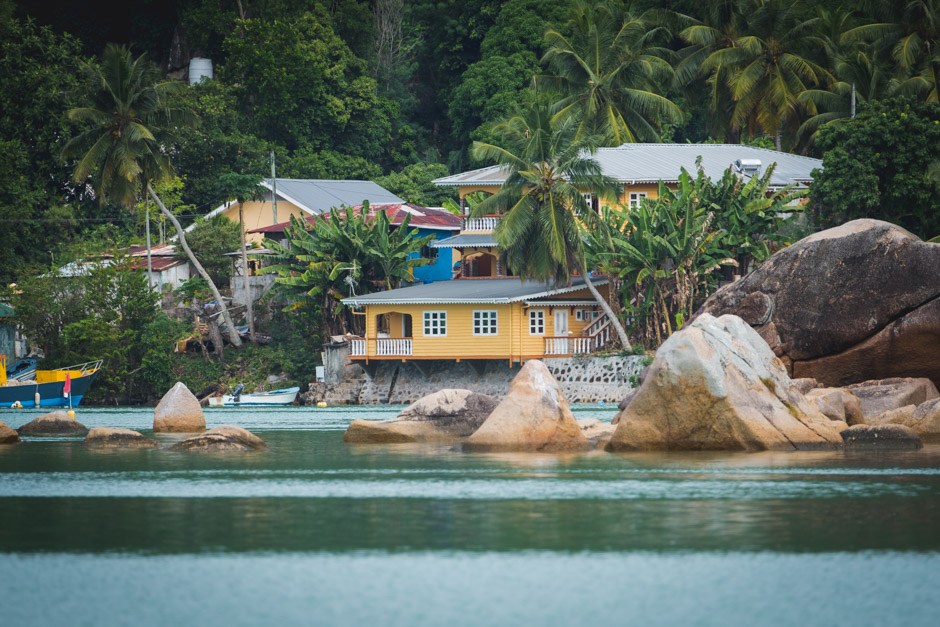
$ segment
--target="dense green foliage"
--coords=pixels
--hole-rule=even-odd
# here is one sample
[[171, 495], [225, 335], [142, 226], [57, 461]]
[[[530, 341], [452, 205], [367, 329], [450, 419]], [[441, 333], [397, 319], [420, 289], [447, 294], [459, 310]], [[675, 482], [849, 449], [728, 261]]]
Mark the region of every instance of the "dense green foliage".
[[187, 239], [191, 248], [214, 282], [218, 285], [227, 286], [236, 260], [226, 254], [239, 250], [240, 242], [240, 229], [238, 224], [221, 215], [206, 219], [198, 219], [194, 227], [187, 235]]
[[265, 240], [265, 245], [274, 252], [265, 271], [277, 274], [276, 291], [291, 303], [290, 308], [317, 307], [322, 311], [324, 335], [342, 335], [350, 332], [361, 335], [364, 331], [364, 318], [352, 314], [340, 301], [344, 298], [397, 287], [413, 278], [413, 268], [429, 264], [429, 260], [420, 256], [421, 249], [433, 239], [434, 235], [418, 236], [416, 230], [409, 227], [410, 214], [394, 229], [384, 211], [370, 212], [367, 202], [359, 212], [348, 207], [333, 211], [328, 218], [317, 219], [311, 224], [293, 217], [286, 233], [288, 246], [272, 240]]
[[925, 239], [940, 235], [940, 180], [934, 178], [940, 163], [940, 103], [914, 104], [909, 102], [894, 100], [869, 106], [852, 120], [823, 127], [816, 142], [824, 150], [823, 169], [815, 173], [815, 181], [811, 191], [812, 207], [816, 223], [821, 227], [833, 226], [852, 219], [867, 217], [886, 220], [901, 225]]
[[612, 277], [622, 290], [622, 300], [632, 335], [644, 346], [656, 347], [686, 320], [719, 282], [718, 268], [736, 266], [740, 272], [755, 258], [759, 261], [770, 255], [772, 245], [782, 240], [781, 229], [784, 220], [797, 210], [791, 203], [800, 196], [788, 189], [768, 191], [772, 169], [761, 177], [744, 182], [730, 170], [718, 181], [710, 181], [700, 168], [695, 177], [683, 169], [675, 191], [660, 183], [657, 199], [646, 199], [636, 209], [606, 208], [597, 227], [585, 232], [591, 260]]

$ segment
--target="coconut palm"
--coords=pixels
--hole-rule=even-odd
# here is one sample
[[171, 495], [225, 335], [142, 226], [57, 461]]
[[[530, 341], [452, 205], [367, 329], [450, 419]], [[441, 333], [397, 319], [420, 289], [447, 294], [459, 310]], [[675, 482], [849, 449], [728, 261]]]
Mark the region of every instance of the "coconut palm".
[[854, 28], [845, 34], [849, 41], [870, 41], [889, 49], [904, 74], [901, 78], [898, 91], [902, 93], [918, 93], [930, 102], [940, 102], [940, 0], [905, 0], [897, 3], [867, 2], [866, 10], [879, 21]]
[[89, 83], [88, 106], [70, 109], [66, 114], [69, 120], [82, 126], [82, 130], [67, 142], [63, 150], [65, 158], [78, 158], [73, 174], [73, 181], [84, 184], [90, 177], [100, 202], [110, 202], [130, 208], [142, 193], [150, 196], [177, 231], [180, 244], [189, 260], [209, 286], [225, 322], [231, 344], [240, 346], [241, 342], [227, 308], [217, 288], [188, 245], [184, 231], [176, 216], [169, 211], [151, 186], [172, 176], [172, 167], [165, 149], [170, 135], [176, 125], [188, 120], [187, 112], [168, 107], [167, 98], [181, 83], [162, 81], [156, 68], [148, 62], [145, 55], [134, 58], [126, 47], [109, 44], [105, 50], [101, 66], [86, 65]]
[[512, 271], [523, 277], [538, 280], [568, 281], [574, 268], [584, 279], [587, 287], [613, 325], [624, 348], [631, 348], [625, 330], [606, 301], [595, 287], [587, 270], [581, 225], [591, 226], [597, 218], [585, 201], [584, 192], [600, 197], [616, 199], [619, 190], [616, 181], [603, 175], [599, 164], [584, 153], [595, 146], [596, 137], [583, 137], [583, 127], [577, 117], [553, 117], [551, 106], [545, 102], [537, 102], [524, 112], [497, 126], [495, 130], [502, 138], [501, 145], [475, 142], [471, 152], [476, 159], [499, 164], [508, 170], [507, 179], [498, 192], [476, 206], [475, 214], [503, 213], [495, 231], [497, 243]]
[[249, 329], [249, 336], [252, 342], [256, 341], [253, 310], [253, 299], [251, 295], [247, 256], [243, 207], [245, 200], [258, 200], [264, 197], [264, 188], [260, 186], [261, 177], [236, 173], [227, 173], [220, 176], [219, 183], [226, 200], [234, 200], [238, 203], [239, 209], [240, 247], [243, 285], [246, 298], [246, 316]]
[[832, 77], [825, 68], [806, 55], [807, 51], [816, 49], [814, 38], [818, 17], [803, 20], [801, 3], [797, 0], [748, 0], [742, 4], [742, 28], [731, 44], [713, 52], [701, 62], [703, 71], [713, 74], [728, 68], [727, 84], [734, 102], [731, 121], [733, 128], [745, 130], [752, 135], [762, 131], [775, 138], [777, 149], [782, 150], [782, 134], [786, 131], [796, 131], [804, 106], [798, 99], [802, 92], [828, 83]]
[[646, 17], [633, 15], [615, 0], [597, 3], [577, 0], [564, 32], [550, 28], [545, 35], [547, 50], [541, 61], [549, 68], [546, 75], [536, 77], [536, 84], [562, 95], [557, 107], [558, 117], [576, 116], [580, 121], [578, 137], [602, 136], [604, 144], [617, 146], [627, 142], [659, 140], [658, 128], [662, 122], [680, 123], [683, 118], [680, 108], [659, 92], [673, 79], [673, 71], [668, 59], [671, 53], [663, 44], [670, 36], [663, 27], [653, 25]]

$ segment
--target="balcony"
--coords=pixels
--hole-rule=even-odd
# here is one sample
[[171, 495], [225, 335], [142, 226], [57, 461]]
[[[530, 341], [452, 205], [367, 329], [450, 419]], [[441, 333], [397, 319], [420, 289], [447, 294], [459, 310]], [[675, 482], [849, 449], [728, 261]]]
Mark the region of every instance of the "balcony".
[[485, 217], [473, 218], [464, 218], [463, 231], [468, 232], [480, 231], [481, 232], [491, 232], [495, 229], [500, 219], [500, 216], [483, 216]]
[[[368, 356], [384, 357], [388, 356], [395, 357], [405, 357], [413, 355], [413, 338], [380, 338], [376, 339], [356, 338], [350, 339], [350, 357], [364, 357]], [[375, 348], [372, 354], [367, 353], [369, 344], [372, 344]]]
[[601, 317], [585, 329], [585, 335], [562, 337], [546, 337], [544, 352], [545, 356], [560, 356], [589, 354], [598, 352], [607, 347], [611, 340], [611, 329], [609, 320]]

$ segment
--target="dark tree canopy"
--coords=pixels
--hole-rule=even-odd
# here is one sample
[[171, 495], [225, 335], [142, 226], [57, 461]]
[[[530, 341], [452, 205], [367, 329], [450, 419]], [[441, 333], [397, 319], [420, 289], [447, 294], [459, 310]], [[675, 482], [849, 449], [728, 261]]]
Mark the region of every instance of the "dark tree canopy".
[[823, 169], [815, 173], [815, 180], [811, 190], [812, 210], [819, 228], [840, 224], [848, 220], [867, 217], [889, 221], [904, 227], [923, 238], [932, 238], [940, 234], [940, 103], [914, 103], [902, 100], [891, 100], [868, 107], [854, 119], [822, 127], [816, 142], [824, 152]]

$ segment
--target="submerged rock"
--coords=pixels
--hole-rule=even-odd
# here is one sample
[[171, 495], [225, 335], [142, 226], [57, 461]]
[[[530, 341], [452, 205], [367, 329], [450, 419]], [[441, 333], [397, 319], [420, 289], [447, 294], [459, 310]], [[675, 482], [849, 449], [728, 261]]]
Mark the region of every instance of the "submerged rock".
[[140, 449], [155, 448], [158, 443], [145, 437], [139, 432], [127, 429], [117, 428], [94, 427], [88, 433], [84, 442], [84, 447], [96, 449]]
[[512, 382], [508, 393], [477, 431], [468, 438], [464, 445], [465, 450], [484, 451], [553, 451], [584, 450], [590, 447], [578, 423], [573, 416], [559, 384], [545, 365], [540, 360], [531, 360], [526, 362]]
[[395, 419], [386, 421], [353, 420], [344, 435], [344, 441], [351, 443], [455, 442], [466, 438], [479, 428], [498, 403], [493, 397], [461, 389], [445, 389], [423, 397], [402, 411]]
[[243, 428], [232, 426], [220, 426], [207, 431], [202, 434], [185, 439], [172, 446], [170, 450], [181, 451], [241, 451], [260, 450], [268, 447], [262, 439]]
[[836, 448], [841, 445], [839, 429], [845, 426], [822, 415], [799, 391], [788, 376], [784, 366], [755, 331], [737, 316], [724, 315], [719, 318], [704, 314], [687, 327], [673, 334], [658, 350], [648, 376], [627, 408], [620, 413], [618, 425], [606, 450], [782, 450]]
[[16, 431], [8, 426], [2, 421], [0, 421], [0, 445], [18, 443], [20, 439]]
[[89, 431], [86, 427], [73, 418], [69, 417], [68, 412], [60, 410], [45, 414], [34, 419], [17, 430], [19, 435], [38, 436], [85, 435]]
[[896, 424], [883, 424], [879, 425], [855, 425], [844, 430], [841, 434], [844, 440], [846, 450], [914, 450], [922, 448], [923, 444], [921, 440], [911, 428]]
[[198, 400], [182, 382], [177, 382], [163, 397], [155, 408], [153, 428], [154, 433], [195, 433], [205, 431], [206, 427], [205, 417], [201, 406]]

